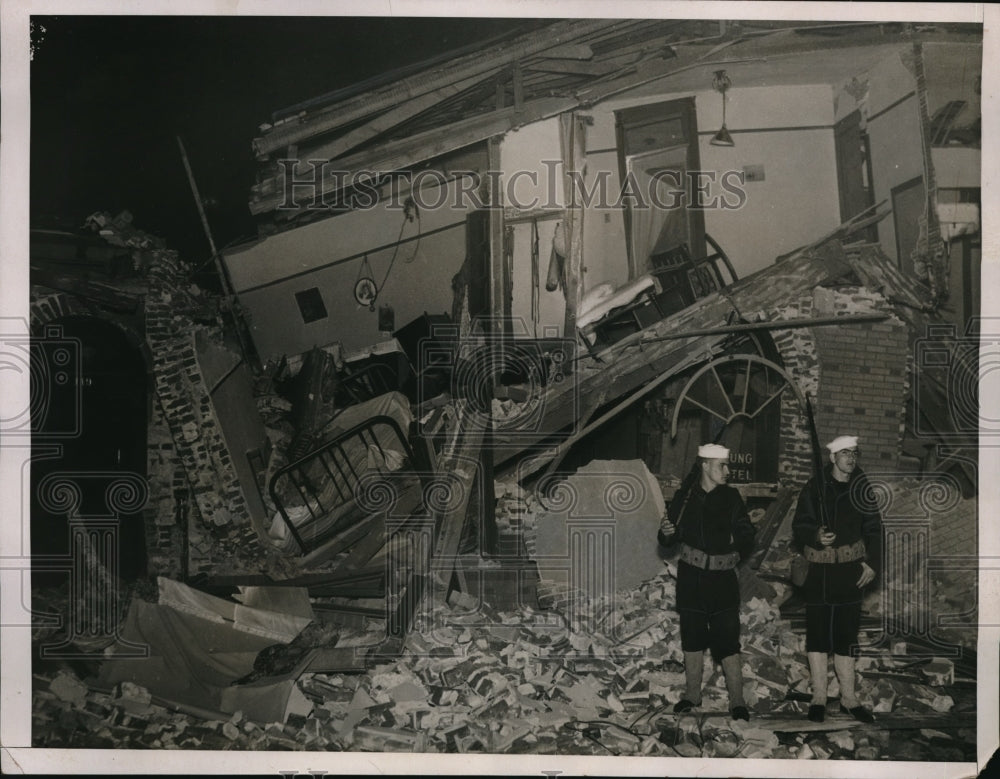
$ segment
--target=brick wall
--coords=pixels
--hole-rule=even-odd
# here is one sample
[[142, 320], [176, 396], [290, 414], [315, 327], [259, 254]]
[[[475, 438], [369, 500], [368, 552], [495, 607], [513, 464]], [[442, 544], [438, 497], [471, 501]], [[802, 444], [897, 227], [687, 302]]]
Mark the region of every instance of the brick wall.
[[[821, 365], [821, 378], [817, 411], [817, 427], [822, 445], [840, 434], [859, 435], [863, 468], [896, 469], [899, 463], [908, 389], [907, 371], [909, 333], [906, 324], [892, 315], [887, 321], [815, 328], [815, 337]], [[861, 288], [836, 290], [816, 290], [816, 316], [888, 311], [888, 302], [877, 293]]]
[[180, 461], [167, 420], [158, 399], [153, 404], [152, 417], [147, 428], [147, 473], [149, 500], [144, 515], [147, 542], [148, 572], [151, 577], [160, 576], [181, 579], [186, 577], [186, 524], [183, 520], [183, 505], [190, 503], [186, 498], [188, 490], [186, 474]]
[[[781, 487], [800, 486], [806, 482], [813, 472], [812, 448], [806, 415], [795, 394], [786, 390], [781, 397], [778, 479]], [[820, 364], [812, 328], [795, 328], [771, 330], [771, 337], [780, 354], [785, 371], [791, 376], [801, 393], [815, 399], [820, 381]], [[798, 300], [770, 313], [768, 318], [772, 320], [784, 320], [809, 317], [813, 315], [813, 300], [811, 295], [804, 295]]]
[[[141, 511], [144, 526], [149, 575], [179, 576], [184, 545], [176, 527], [171, 527], [175, 513], [169, 487], [170, 475], [167, 476], [167, 488], [163, 487], [162, 473], [172, 474], [178, 471], [179, 465], [169, 431], [162, 417], [156, 418], [157, 403], [153, 402], [154, 418], [150, 420], [147, 430], [147, 471], [148, 501]], [[33, 286], [30, 293], [30, 322], [33, 330], [67, 316], [91, 316], [118, 327], [142, 354], [148, 371], [152, 360], [141, 331], [142, 323], [138, 316], [115, 315], [67, 293], [53, 291], [43, 287]]]
[[157, 396], [187, 478], [191, 499], [188, 506], [187, 537], [187, 573], [192, 576], [201, 573], [220, 575], [260, 572], [265, 561], [259, 537], [251, 524], [248, 508], [198, 361], [196, 335], [200, 330], [211, 338], [216, 336], [216, 328], [197, 324], [192, 317], [204, 304], [190, 293], [184, 277], [186, 269], [173, 251], [157, 250], [150, 271], [150, 288], [146, 300], [146, 336], [153, 355], [153, 373]]
[[32, 286], [30, 293], [30, 324], [32, 328], [40, 326], [65, 316], [90, 313], [87, 307], [78, 299], [60, 292], [54, 292], [41, 287]]

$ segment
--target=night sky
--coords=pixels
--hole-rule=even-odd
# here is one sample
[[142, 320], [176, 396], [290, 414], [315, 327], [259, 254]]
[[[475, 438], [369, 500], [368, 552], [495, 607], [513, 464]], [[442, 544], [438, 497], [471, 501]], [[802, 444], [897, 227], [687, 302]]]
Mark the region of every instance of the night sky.
[[175, 137], [184, 142], [218, 249], [257, 232], [247, 204], [256, 169], [250, 142], [274, 112], [375, 75], [533, 23], [508, 19], [333, 17], [243, 17], [34, 16], [34, 54], [31, 66], [31, 226], [78, 226], [94, 211], [132, 211], [135, 226], [161, 237], [185, 259], [198, 264], [211, 258]]

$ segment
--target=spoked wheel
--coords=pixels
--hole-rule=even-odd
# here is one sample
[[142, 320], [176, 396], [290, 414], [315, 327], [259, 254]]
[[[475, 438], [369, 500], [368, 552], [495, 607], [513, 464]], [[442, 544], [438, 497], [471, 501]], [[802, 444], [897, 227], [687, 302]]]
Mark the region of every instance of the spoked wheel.
[[801, 405], [805, 407], [805, 400], [792, 378], [783, 368], [767, 358], [754, 354], [728, 354], [711, 360], [696, 371], [686, 383], [675, 404], [671, 422], [671, 437], [676, 437], [678, 420], [682, 410], [696, 408], [718, 419], [724, 427], [737, 418], [754, 419], [780, 397], [785, 390], [790, 388]]

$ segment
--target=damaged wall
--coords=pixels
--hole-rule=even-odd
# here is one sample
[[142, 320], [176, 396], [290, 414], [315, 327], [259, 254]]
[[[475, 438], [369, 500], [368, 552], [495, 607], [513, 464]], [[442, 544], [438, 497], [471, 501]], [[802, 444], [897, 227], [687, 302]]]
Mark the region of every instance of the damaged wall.
[[[765, 179], [745, 184], [747, 199], [739, 209], [711, 208], [705, 211], [706, 229], [728, 254], [740, 278], [772, 263], [775, 256], [796, 248], [833, 229], [839, 223], [837, 183], [832, 131], [833, 110], [831, 89], [826, 85], [790, 85], [762, 87], [739, 85], [739, 70], [729, 71], [734, 84], [727, 94], [727, 126], [735, 133], [736, 147], [728, 148], [711, 146], [709, 140], [721, 124], [721, 96], [710, 89], [680, 92], [653, 86], [634, 91], [628, 99], [610, 100], [591, 111], [595, 123], [588, 130], [588, 187], [594, 187], [594, 170], [610, 169], [609, 192], [617, 194], [620, 182], [614, 111], [624, 108], [694, 96], [696, 105], [701, 169], [721, 175], [731, 169], [742, 173], [745, 165], [763, 166]], [[586, 278], [585, 289], [606, 280], [621, 284], [627, 280], [621, 208], [601, 212], [588, 208], [584, 221], [595, 226], [585, 234], [585, 262], [591, 275]], [[730, 204], [737, 200], [717, 183], [708, 192], [709, 199], [725, 197]], [[747, 229], [751, 224], [773, 224], [779, 214], [781, 229], [763, 230]], [[711, 72], [707, 72], [705, 84], [711, 84]]]
[[149, 491], [149, 500], [144, 514], [147, 536], [148, 573], [151, 577], [159, 575], [180, 579], [186, 578], [187, 566], [187, 523], [190, 504], [190, 488], [169, 427], [160, 402], [155, 400], [148, 430], [147, 482]]
[[263, 422], [253, 396], [252, 378], [245, 363], [239, 355], [215, 342], [200, 330], [196, 336], [199, 363], [211, 397], [213, 408], [217, 417], [252, 520], [261, 534], [266, 534], [265, 511], [256, 476], [248, 458], [253, 453], [259, 453], [263, 457], [267, 447], [267, 438]]
[[[811, 398], [821, 446], [841, 434], [853, 434], [862, 437], [863, 467], [896, 468], [900, 457], [909, 389], [907, 370], [909, 349], [907, 326], [894, 316], [885, 321], [772, 331], [772, 336], [780, 352], [786, 369], [796, 380], [801, 390]], [[849, 287], [836, 290], [820, 287], [779, 312], [779, 318], [822, 317], [892, 311], [885, 297], [864, 288]], [[786, 392], [782, 397], [780, 474], [782, 486], [800, 486], [813, 474], [811, 443], [805, 415], [792, 395]]]
[[173, 251], [159, 251], [150, 273], [150, 289], [146, 299], [147, 340], [154, 355], [154, 376], [157, 395], [174, 440], [177, 454], [184, 466], [192, 493], [191, 514], [188, 523], [188, 574], [259, 571], [264, 561], [260, 540], [250, 521], [249, 508], [199, 364], [196, 340], [197, 328], [190, 314], [201, 306], [189, 291], [184, 278], [186, 270]]
[[[468, 199], [457, 194], [465, 182], [450, 181], [443, 187], [435, 186], [436, 178], [428, 173], [412, 221], [404, 213], [405, 191], [392, 201], [332, 216], [225, 252], [224, 259], [240, 302], [249, 315], [249, 326], [257, 351], [263, 361], [304, 353], [315, 346], [324, 346], [339, 341], [348, 352], [386, 340], [386, 333], [379, 330], [379, 314], [354, 299], [355, 283], [363, 276], [370, 276], [379, 288], [376, 306], [393, 306], [396, 330], [425, 313], [438, 314], [453, 311], [452, 277], [459, 271], [466, 256], [466, 218], [469, 213]], [[295, 295], [305, 292], [321, 299], [323, 309], [310, 313], [301, 308]]]
[[[904, 429], [907, 392], [908, 327], [894, 316], [885, 321], [814, 329], [821, 366], [821, 377], [816, 415], [820, 439], [823, 444], [839, 435], [848, 434], [861, 436], [862, 468], [895, 469], [898, 465]], [[828, 316], [842, 313], [860, 313], [890, 309], [887, 301], [879, 294], [863, 288], [854, 287], [835, 290], [819, 288], [815, 291], [816, 316]]]

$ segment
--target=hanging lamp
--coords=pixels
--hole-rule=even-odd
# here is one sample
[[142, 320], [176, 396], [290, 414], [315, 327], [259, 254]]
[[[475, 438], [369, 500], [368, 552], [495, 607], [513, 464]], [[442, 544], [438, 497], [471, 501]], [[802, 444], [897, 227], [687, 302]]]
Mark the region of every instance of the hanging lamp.
[[722, 123], [721, 127], [718, 131], [710, 140], [710, 145], [720, 146], [733, 147], [735, 144], [726, 126], [726, 92], [731, 87], [731, 82], [725, 70], [718, 70], [714, 73], [712, 85], [714, 89], [722, 94]]

